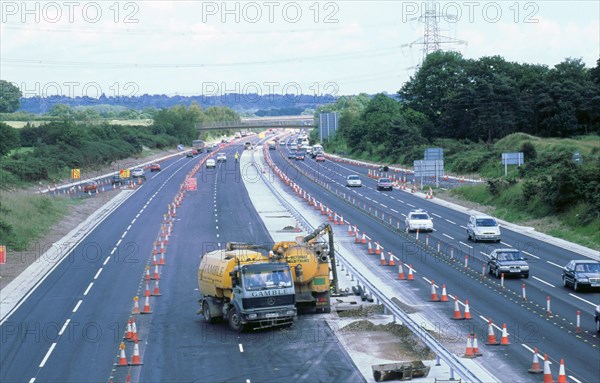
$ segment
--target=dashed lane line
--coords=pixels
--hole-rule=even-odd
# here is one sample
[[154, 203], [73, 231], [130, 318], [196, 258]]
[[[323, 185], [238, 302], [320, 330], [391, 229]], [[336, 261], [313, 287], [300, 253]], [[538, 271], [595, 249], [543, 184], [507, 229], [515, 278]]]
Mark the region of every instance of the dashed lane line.
[[556, 287], [556, 286], [541, 279], [537, 277], [533, 276], [532, 277], [532, 278], [538, 280], [538, 281], [547, 285], [551, 287]]

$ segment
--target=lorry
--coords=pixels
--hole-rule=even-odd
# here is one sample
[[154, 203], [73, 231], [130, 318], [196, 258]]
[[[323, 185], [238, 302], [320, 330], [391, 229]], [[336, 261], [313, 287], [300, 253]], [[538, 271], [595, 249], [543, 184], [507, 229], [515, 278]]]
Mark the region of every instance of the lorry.
[[283, 241], [274, 244], [273, 251], [276, 259], [283, 259], [289, 266], [292, 272], [296, 297], [296, 307], [302, 311], [331, 312], [330, 298], [332, 289], [336, 294], [338, 290], [338, 282], [335, 264], [335, 251], [333, 239], [333, 230], [330, 224], [323, 224], [305, 237], [298, 236], [295, 241]]
[[296, 318], [294, 281], [291, 276], [290, 265], [256, 251], [259, 247], [236, 243], [228, 243], [224, 249], [215, 250], [204, 254], [200, 261], [198, 272], [198, 283], [200, 294], [200, 309], [197, 313], [202, 314], [206, 322], [212, 323], [219, 319], [226, 319], [231, 329], [238, 332], [251, 327], [255, 329], [292, 325]]

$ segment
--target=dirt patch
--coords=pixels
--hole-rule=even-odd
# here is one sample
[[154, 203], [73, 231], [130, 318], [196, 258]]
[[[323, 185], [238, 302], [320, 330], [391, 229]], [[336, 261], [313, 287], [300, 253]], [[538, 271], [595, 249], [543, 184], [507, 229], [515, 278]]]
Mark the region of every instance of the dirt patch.
[[379, 324], [375, 324], [367, 320], [359, 320], [349, 324], [341, 329], [340, 332], [345, 338], [347, 345], [353, 350], [368, 354], [378, 358], [394, 360], [414, 360], [418, 359], [425, 360], [435, 358], [435, 354], [417, 337], [405, 326], [395, 323]]
[[[25, 251], [7, 252], [7, 257], [6, 264], [0, 266], [0, 290], [7, 285], [30, 265], [40, 258], [44, 252], [48, 251], [54, 243], [62, 238], [81, 223], [94, 212], [100, 208], [119, 193], [119, 189], [113, 190], [108, 187], [109, 191], [81, 198], [81, 202], [70, 206], [64, 217], [56, 225], [49, 227], [47, 233], [41, 237], [33, 241]], [[105, 174], [128, 164], [151, 161], [173, 153], [176, 151], [165, 151], [156, 153], [144, 157], [124, 159], [99, 170], [98, 174]], [[37, 191], [38, 187], [32, 187], [26, 190], [9, 191], [19, 193], [33, 193]], [[57, 196], [57, 198], [69, 198], [71, 197]]]

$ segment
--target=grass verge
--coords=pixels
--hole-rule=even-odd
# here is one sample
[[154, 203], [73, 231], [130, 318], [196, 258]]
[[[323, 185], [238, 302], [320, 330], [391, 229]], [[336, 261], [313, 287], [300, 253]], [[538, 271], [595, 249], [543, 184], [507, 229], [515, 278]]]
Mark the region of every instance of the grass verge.
[[12, 193], [2, 192], [0, 195], [0, 236], [2, 243], [7, 245], [11, 249], [16, 251], [25, 250], [30, 243], [46, 234], [52, 226], [58, 223], [69, 211], [70, 205], [80, 204], [80, 200], [67, 197], [53, 197], [37, 194]]

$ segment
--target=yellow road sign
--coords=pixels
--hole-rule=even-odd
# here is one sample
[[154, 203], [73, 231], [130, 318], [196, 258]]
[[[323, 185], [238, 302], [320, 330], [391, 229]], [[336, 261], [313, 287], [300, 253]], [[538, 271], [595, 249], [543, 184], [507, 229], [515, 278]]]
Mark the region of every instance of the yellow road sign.
[[74, 179], [80, 179], [81, 175], [80, 169], [71, 169], [71, 178]]
[[121, 178], [129, 178], [130, 176], [130, 170], [128, 169], [121, 169], [119, 174]]

